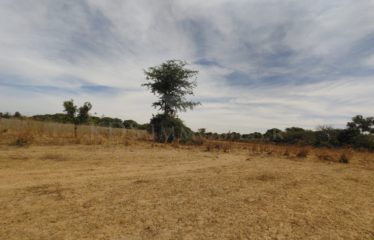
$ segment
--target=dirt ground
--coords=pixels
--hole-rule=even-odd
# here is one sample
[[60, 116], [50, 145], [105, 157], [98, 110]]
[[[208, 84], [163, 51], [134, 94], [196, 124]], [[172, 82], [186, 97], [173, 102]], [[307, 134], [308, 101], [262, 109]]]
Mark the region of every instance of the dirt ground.
[[0, 240], [25, 239], [111, 239], [115, 240], [138, 239], [370, 239], [374, 239], [374, 168], [353, 163], [349, 164], [330, 163], [309, 159], [250, 154], [246, 151], [219, 152], [215, 151], [207, 152], [195, 147], [187, 148], [162, 147], [144, 143], [130, 146], [89, 146], [79, 145], [57, 146], [34, 146], [23, 148], [0, 146]]

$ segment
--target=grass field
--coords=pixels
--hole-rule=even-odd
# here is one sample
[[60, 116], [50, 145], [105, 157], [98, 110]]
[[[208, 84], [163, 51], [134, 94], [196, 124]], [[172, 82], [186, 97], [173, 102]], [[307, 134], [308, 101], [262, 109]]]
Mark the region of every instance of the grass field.
[[28, 147], [17, 147], [4, 144], [0, 146], [0, 239], [111, 239], [115, 240], [138, 239], [374, 239], [374, 159], [372, 153], [352, 154], [349, 165], [320, 159], [317, 153], [297, 157], [297, 150], [286, 149], [287, 154], [280, 154], [280, 148], [238, 145], [238, 147], [188, 146], [154, 144], [148, 141], [133, 140], [125, 144], [97, 144], [93, 145], [79, 144], [51, 145], [33, 144]]

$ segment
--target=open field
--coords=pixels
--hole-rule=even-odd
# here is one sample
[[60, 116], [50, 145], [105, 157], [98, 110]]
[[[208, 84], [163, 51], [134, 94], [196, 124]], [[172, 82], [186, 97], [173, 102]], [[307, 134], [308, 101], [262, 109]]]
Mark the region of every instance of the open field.
[[0, 147], [0, 239], [112, 239], [116, 240], [135, 239], [374, 239], [374, 155], [368, 154], [352, 158], [348, 165], [321, 160], [309, 154], [306, 158], [259, 152], [257, 147], [222, 150], [209, 147], [165, 146], [143, 141], [134, 141], [126, 145], [69, 145], [17, 147], [4, 145]]

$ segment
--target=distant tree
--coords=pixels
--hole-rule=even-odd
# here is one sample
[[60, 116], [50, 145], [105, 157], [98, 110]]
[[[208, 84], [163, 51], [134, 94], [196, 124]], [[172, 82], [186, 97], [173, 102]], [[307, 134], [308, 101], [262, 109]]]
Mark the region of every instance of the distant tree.
[[198, 133], [202, 136], [204, 136], [206, 132], [206, 129], [204, 128], [200, 128], [199, 130], [198, 128]]
[[14, 113], [14, 117], [17, 118], [21, 118], [22, 117], [21, 113], [17, 111], [17, 112]]
[[92, 108], [92, 107], [91, 103], [87, 102], [85, 102], [83, 106], [79, 107], [79, 108], [75, 105], [73, 100], [68, 100], [70, 101], [65, 101], [63, 104], [64, 108], [64, 112], [66, 112], [66, 117], [67, 121], [74, 124], [74, 136], [77, 137], [77, 131], [78, 125], [83, 124], [88, 122], [89, 116], [89, 112]]
[[253, 138], [254, 139], [262, 139], [263, 137], [263, 135], [259, 132], [255, 132], [251, 134], [250, 134]]
[[291, 144], [311, 145], [315, 143], [315, 136], [314, 132], [310, 130], [306, 130], [302, 128], [298, 127], [293, 127], [289, 128], [286, 128], [286, 130], [284, 136], [284, 142]]
[[139, 124], [139, 127], [138, 125], [137, 129], [142, 130], [146, 130], [150, 131], [151, 127], [149, 123], [144, 123], [146, 124]]
[[230, 135], [230, 140], [233, 141], [239, 141], [241, 138], [241, 134], [236, 132], [231, 132]]
[[336, 147], [341, 145], [340, 141], [339, 140], [339, 135], [341, 134], [341, 130], [337, 129], [334, 129], [333, 127], [326, 125], [322, 125], [317, 127], [315, 132], [314, 133], [315, 137], [315, 141], [313, 145], [317, 146], [318, 147]]
[[268, 140], [272, 141], [277, 142], [281, 141], [283, 138], [283, 133], [280, 129], [274, 128], [268, 130], [267, 131], [264, 135], [264, 137]]
[[71, 123], [73, 123], [75, 124], [76, 122], [77, 106], [74, 105], [74, 101], [72, 100], [68, 100], [70, 101], [65, 101], [63, 104], [64, 108], [64, 112], [66, 112], [66, 120]]
[[[158, 97], [158, 100], [152, 104], [153, 107], [158, 109], [163, 113], [155, 115], [151, 120], [151, 124], [153, 128], [155, 139], [160, 142], [165, 141], [172, 141], [176, 137], [181, 136], [183, 132], [190, 132], [190, 130], [184, 125], [182, 121], [177, 118], [177, 112], [185, 111], [188, 109], [192, 109], [200, 103], [191, 101], [186, 98], [189, 95], [193, 95], [193, 91], [196, 86], [196, 81], [191, 79], [195, 77], [199, 73], [197, 71], [186, 68], [187, 64], [185, 61], [175, 60], [169, 60], [158, 66], [151, 67], [144, 71], [147, 82], [141, 85], [147, 88]], [[172, 132], [172, 137], [165, 138], [165, 132], [169, 131]], [[176, 132], [178, 128], [181, 132]], [[168, 130], [164, 128], [170, 128]]]
[[11, 118], [11, 114], [9, 112], [5, 112], [5, 113], [0, 112], [0, 118]]
[[123, 124], [126, 129], [136, 129], [140, 126], [139, 125], [136, 121], [132, 120], [125, 120], [124, 119]]
[[66, 123], [67, 121], [67, 119], [66, 114], [60, 113], [55, 113], [57, 114], [53, 114], [35, 115], [30, 118], [39, 121], [46, 121], [62, 123]]
[[254, 133], [247, 134], [243, 134], [242, 137], [242, 139], [247, 141], [256, 140], [262, 139], [262, 134], [258, 132], [254, 132]]
[[358, 116], [353, 117], [351, 122], [348, 122], [347, 124], [347, 128], [352, 129], [350, 130], [356, 129], [360, 131], [362, 133], [374, 133], [374, 119], [373, 117], [369, 117], [365, 118], [361, 115], [356, 115]]
[[107, 127], [118, 128], [123, 128], [123, 122], [122, 120], [118, 118], [102, 117], [103, 118], [99, 118], [96, 122], [99, 126]]
[[213, 137], [213, 133], [211, 132], [207, 132], [206, 131], [205, 136], [207, 139], [212, 139]]

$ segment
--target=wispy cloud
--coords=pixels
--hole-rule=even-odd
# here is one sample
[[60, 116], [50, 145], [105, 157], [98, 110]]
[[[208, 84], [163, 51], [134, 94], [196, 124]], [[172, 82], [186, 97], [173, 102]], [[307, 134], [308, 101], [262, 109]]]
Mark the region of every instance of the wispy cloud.
[[374, 84], [374, 20], [374, 0], [294, 1], [224, 0], [156, 1], [83, 0], [45, 1], [5, 0], [0, 3], [0, 98], [0, 111], [19, 111], [30, 114], [61, 111], [61, 102], [72, 97], [78, 101], [92, 101], [94, 112], [146, 122], [154, 111], [149, 105], [155, 98], [139, 86], [144, 80], [143, 69], [160, 63], [168, 59], [185, 59], [200, 71], [195, 98], [204, 104], [195, 111], [180, 114], [192, 128], [205, 127], [213, 131], [237, 131], [246, 132], [274, 127], [285, 127], [293, 125], [312, 128], [324, 123], [342, 126], [354, 114], [372, 115]]

